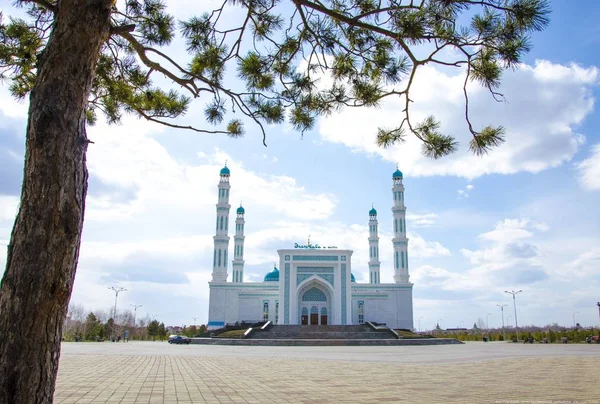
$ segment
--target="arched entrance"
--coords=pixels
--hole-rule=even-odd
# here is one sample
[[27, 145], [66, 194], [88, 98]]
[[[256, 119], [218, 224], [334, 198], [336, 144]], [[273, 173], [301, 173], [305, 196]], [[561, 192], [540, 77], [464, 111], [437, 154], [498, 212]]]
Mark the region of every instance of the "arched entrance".
[[329, 321], [328, 315], [331, 310], [331, 293], [328, 288], [319, 281], [314, 280], [309, 282], [300, 288], [298, 295], [298, 303], [301, 325], [327, 325]]

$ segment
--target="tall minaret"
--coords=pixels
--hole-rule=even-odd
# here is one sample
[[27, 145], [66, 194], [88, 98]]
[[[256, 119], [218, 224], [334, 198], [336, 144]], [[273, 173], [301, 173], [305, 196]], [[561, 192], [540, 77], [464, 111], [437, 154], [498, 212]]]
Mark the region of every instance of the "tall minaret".
[[408, 242], [406, 235], [406, 223], [405, 218], [406, 208], [404, 204], [404, 187], [402, 183], [403, 175], [398, 168], [393, 174], [393, 190], [394, 205], [392, 209], [393, 214], [394, 226], [393, 251], [394, 251], [394, 279], [396, 283], [409, 283], [407, 248]]
[[228, 250], [229, 237], [228, 234], [228, 222], [230, 206], [229, 201], [230, 182], [229, 184], [230, 170], [226, 165], [220, 170], [220, 180], [218, 186], [219, 197], [216, 206], [217, 210], [216, 233], [214, 237], [214, 250], [212, 282], [227, 282]]
[[370, 220], [369, 221], [369, 249], [370, 253], [369, 255], [370, 259], [369, 262], [370, 284], [376, 284], [380, 283], [380, 272], [379, 249], [378, 225], [377, 216], [377, 211], [373, 206], [369, 213]]
[[245, 240], [244, 231], [244, 227], [245, 221], [244, 219], [245, 209], [240, 205], [236, 212], [237, 214], [236, 223], [236, 230], [234, 238], [234, 259], [232, 262], [233, 271], [232, 278], [232, 282], [243, 282], [243, 276], [244, 262], [243, 258], [244, 238]]

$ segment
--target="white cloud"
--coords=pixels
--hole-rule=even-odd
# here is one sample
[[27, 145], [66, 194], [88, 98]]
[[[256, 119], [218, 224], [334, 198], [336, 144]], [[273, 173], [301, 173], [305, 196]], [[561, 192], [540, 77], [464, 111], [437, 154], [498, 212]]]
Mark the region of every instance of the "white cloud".
[[464, 276], [460, 274], [451, 272], [443, 268], [434, 267], [430, 265], [422, 265], [411, 272], [411, 281], [420, 287], [437, 287], [443, 289], [448, 289], [453, 283], [462, 282], [464, 281]]
[[436, 241], [434, 242], [427, 241], [417, 234], [409, 232], [407, 235], [409, 239], [409, 252], [413, 257], [422, 258], [434, 257], [443, 256], [450, 256], [451, 254], [449, 250], [440, 243]]
[[587, 251], [580, 254], [573, 260], [566, 265], [568, 271], [568, 275], [579, 279], [597, 275], [600, 267], [600, 247], [597, 247], [591, 250]]
[[474, 188], [474, 186], [470, 184], [469, 184], [465, 186], [465, 189], [461, 189], [457, 190], [457, 192], [460, 200], [461, 199], [468, 198], [470, 194], [470, 190], [471, 192]]
[[412, 135], [408, 136], [405, 143], [386, 149], [376, 147], [375, 140], [377, 126], [391, 127], [400, 123], [403, 104], [402, 99], [390, 99], [377, 109], [348, 109], [320, 121], [319, 129], [323, 138], [331, 142], [344, 144], [353, 150], [381, 156], [385, 160], [393, 162], [402, 161], [405, 174], [409, 176], [454, 175], [470, 179], [493, 173], [510, 174], [523, 171], [535, 173], [551, 167], [556, 167], [571, 159], [584, 141], [584, 137], [574, 130], [593, 109], [594, 100], [590, 89], [598, 83], [598, 71], [595, 67], [585, 68], [575, 65], [566, 66], [538, 60], [534, 66], [522, 65], [515, 71], [505, 71], [501, 92], [506, 95], [507, 103], [499, 104], [492, 100], [488, 92], [474, 84], [470, 86], [471, 117], [476, 127], [490, 124], [503, 125], [506, 129], [506, 143], [483, 157], [474, 156], [468, 150], [469, 137], [464, 117], [464, 102], [461, 91], [464, 73], [451, 75], [428, 66], [420, 70], [411, 93], [413, 122], [417, 122], [432, 114], [441, 119], [443, 132], [455, 134], [461, 145], [460, 150], [454, 155], [433, 161], [423, 156], [421, 152], [421, 143]]
[[600, 144], [597, 144], [591, 148], [591, 156], [576, 165], [579, 172], [579, 181], [584, 188], [588, 190], [600, 190]]
[[406, 213], [406, 220], [408, 220], [411, 227], [430, 227], [434, 225], [436, 221], [438, 215], [434, 213], [426, 213], [422, 214], [414, 213]]
[[[135, 191], [135, 198], [127, 203], [121, 203], [99, 198], [91, 198], [88, 219], [93, 220], [122, 219], [140, 214], [150, 214], [154, 210], [176, 209], [183, 219], [185, 212], [194, 215], [213, 213], [219, 170], [227, 160], [232, 173], [231, 181], [232, 185], [230, 201], [235, 207], [242, 199], [245, 207], [261, 206], [266, 211], [292, 218], [327, 219], [336, 207], [336, 199], [332, 194], [311, 193], [305, 187], [298, 185], [293, 177], [260, 174], [245, 168], [243, 163], [235, 161], [230, 155], [218, 149], [211, 155], [198, 155], [207, 161], [197, 165], [182, 164], [175, 160], [159, 142], [147, 135], [157, 131], [156, 127], [128, 117], [123, 126], [108, 128], [102, 124], [88, 130], [95, 143], [88, 154], [90, 172], [106, 184]], [[137, 130], [130, 130], [134, 124]]]
[[502, 222], [498, 222], [494, 230], [482, 234], [478, 237], [487, 240], [505, 243], [515, 240], [530, 238], [533, 234], [526, 228], [530, 227], [530, 220], [523, 218], [521, 219], [506, 219]]
[[13, 222], [16, 216], [19, 201], [19, 197], [4, 195], [0, 195], [0, 222], [6, 221], [9, 222]]

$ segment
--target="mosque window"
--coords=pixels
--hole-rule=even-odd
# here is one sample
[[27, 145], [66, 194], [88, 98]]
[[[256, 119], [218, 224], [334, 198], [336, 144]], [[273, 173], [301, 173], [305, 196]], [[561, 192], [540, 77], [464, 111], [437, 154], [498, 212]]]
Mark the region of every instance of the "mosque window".
[[395, 268], [399, 268], [399, 256], [397, 250], [395, 253]]
[[401, 253], [401, 267], [404, 268], [405, 268], [405, 256], [403, 250]]
[[267, 301], [263, 301], [263, 321], [268, 321], [269, 317], [269, 302]]
[[303, 296], [302, 297], [302, 301], [314, 301], [318, 302], [319, 301], [324, 302], [327, 300], [324, 292], [317, 288], [313, 287], [306, 292], [305, 292]]
[[278, 324], [278, 317], [279, 305], [279, 301], [276, 301], [275, 304], [275, 324]]
[[225, 250], [224, 251], [223, 266], [226, 267], [227, 267], [227, 252], [229, 251]]
[[217, 252], [218, 251], [214, 250], [214, 255], [213, 266], [216, 266]]
[[220, 229], [223, 230], [223, 216], [221, 216], [220, 219]]
[[359, 324], [363, 324], [364, 322], [364, 301], [359, 301], [358, 304], [358, 322]]
[[403, 232], [403, 223], [402, 219], [399, 220], [400, 224], [400, 232]]
[[396, 219], [394, 219], [394, 230], [397, 234], [398, 230], [398, 220]]
[[221, 265], [221, 251], [219, 248], [218, 255], [218, 267], [222, 266]]

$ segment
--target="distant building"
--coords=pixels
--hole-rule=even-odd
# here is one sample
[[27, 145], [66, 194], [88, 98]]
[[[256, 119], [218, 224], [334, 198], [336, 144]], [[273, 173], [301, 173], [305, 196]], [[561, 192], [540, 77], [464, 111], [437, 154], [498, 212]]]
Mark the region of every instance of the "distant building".
[[394, 235], [393, 242], [394, 283], [380, 283], [379, 245], [377, 212], [373, 207], [369, 212], [369, 283], [357, 283], [352, 272], [352, 250], [339, 249], [333, 246], [312, 245], [309, 240], [306, 245], [295, 245], [293, 249], [278, 249], [280, 271], [277, 267], [265, 275], [263, 282], [244, 282], [244, 242], [245, 210], [241, 205], [236, 211], [232, 272], [228, 274], [229, 213], [230, 170], [226, 165], [220, 172], [213, 260], [212, 280], [209, 284], [210, 292], [208, 329], [214, 329], [230, 324], [271, 320], [276, 324], [331, 325], [344, 325], [359, 324], [369, 321], [386, 324], [393, 328], [413, 329], [412, 285], [409, 281], [404, 195], [403, 174], [399, 169], [394, 172], [392, 178]]
[[167, 326], [166, 328], [169, 334], [180, 334], [183, 330], [184, 329], [180, 326]]

